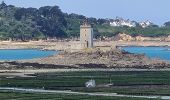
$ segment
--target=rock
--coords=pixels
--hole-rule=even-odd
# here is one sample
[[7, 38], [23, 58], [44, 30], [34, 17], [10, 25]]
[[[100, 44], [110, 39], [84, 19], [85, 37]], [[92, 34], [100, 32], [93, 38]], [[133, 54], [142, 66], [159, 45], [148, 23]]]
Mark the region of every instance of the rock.
[[143, 41], [147, 39], [141, 36], [136, 36], [135, 39], [137, 41]]
[[114, 38], [114, 40], [119, 41], [170, 41], [170, 36], [166, 37], [145, 37], [140, 35], [135, 37], [133, 37], [130, 35], [124, 33], [121, 33], [117, 34]]
[[170, 35], [164, 39], [166, 42], [170, 42]]
[[124, 33], [119, 33], [119, 34], [115, 36], [115, 40], [120, 41], [130, 41], [134, 40], [133, 37]]

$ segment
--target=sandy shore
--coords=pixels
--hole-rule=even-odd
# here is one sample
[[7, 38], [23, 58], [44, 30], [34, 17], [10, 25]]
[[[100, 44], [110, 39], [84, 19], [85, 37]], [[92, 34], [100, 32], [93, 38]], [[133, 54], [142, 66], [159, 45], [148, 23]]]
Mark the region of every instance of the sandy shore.
[[[70, 46], [75, 43], [78, 43], [74, 41], [66, 42], [54, 42], [38, 41], [22, 42], [1, 41], [0, 44], [0, 49], [17, 49], [32, 48], [36, 48], [52, 50], [65, 50], [70, 49]], [[101, 46], [105, 47], [109, 47], [124, 46], [170, 46], [170, 42], [153, 41], [95, 41], [94, 44], [96, 47], [101, 47]]]

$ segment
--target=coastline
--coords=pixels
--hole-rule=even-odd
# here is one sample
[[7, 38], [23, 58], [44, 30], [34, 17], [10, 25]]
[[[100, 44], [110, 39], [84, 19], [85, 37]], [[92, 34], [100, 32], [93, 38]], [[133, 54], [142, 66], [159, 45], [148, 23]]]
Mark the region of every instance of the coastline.
[[132, 69], [166, 69], [170, 67], [170, 65], [169, 61], [165, 61], [160, 59], [151, 59], [145, 56], [146, 55], [133, 54], [121, 51], [121, 50], [116, 49], [117, 46], [121, 46], [123, 45], [130, 46], [136, 44], [135, 46], [164, 46], [168, 43], [170, 47], [170, 42], [166, 42], [164, 45], [165, 42], [161, 42], [159, 43], [154, 41], [136, 42], [110, 41], [106, 41], [104, 42], [100, 41], [94, 43], [96, 47], [94, 50], [72, 50], [67, 46], [74, 42], [56, 42], [36, 41], [32, 41], [30, 42], [0, 42], [0, 49], [33, 49], [50, 50], [63, 51], [58, 54], [51, 56], [43, 58], [39, 58], [26, 60], [10, 61], [0, 61], [0, 70], [28, 70], [32, 70], [47, 69], [45, 70], [52, 69], [82, 69], [94, 69], [92, 68], [99, 69], [101, 68], [106, 69], [114, 69], [118, 68], [119, 69], [123, 68]]
[[[0, 49], [30, 49], [28, 48], [32, 49], [36, 49], [49, 50], [64, 50], [71, 49], [68, 46], [72, 45], [70, 44], [78, 43], [77, 41], [61, 42], [55, 42], [41, 41], [37, 41], [23, 42], [7, 41], [0, 41]], [[156, 41], [94, 41], [94, 45], [97, 47], [114, 47], [118, 46], [116, 47], [123, 46], [136, 46], [153, 47], [151, 46], [156, 47], [170, 47], [170, 42]]]
[[85, 71], [83, 72], [89, 71], [93, 72], [98, 71], [114, 71], [112, 72], [117, 71], [119, 71], [117, 72], [122, 71], [138, 71], [136, 72], [140, 71], [138, 72], [143, 71], [170, 71], [170, 68], [160, 69], [139, 69], [135, 68], [137, 69], [133, 68], [119, 68], [111, 69], [107, 68], [109, 69], [106, 69], [102, 68], [104, 69], [100, 68], [91, 68], [87, 69], [43, 69], [31, 70], [27, 69], [23, 70], [19, 69], [21, 70], [0, 70], [0, 73], [26, 73], [24, 74], [31, 73], [44, 73], [59, 72], [80, 72]]

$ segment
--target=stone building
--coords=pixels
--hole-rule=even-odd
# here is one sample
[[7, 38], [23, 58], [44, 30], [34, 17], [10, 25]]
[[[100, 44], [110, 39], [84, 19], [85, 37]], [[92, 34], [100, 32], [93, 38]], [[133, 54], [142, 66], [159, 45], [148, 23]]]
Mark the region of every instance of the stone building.
[[93, 46], [93, 27], [89, 24], [88, 23], [86, 20], [80, 27], [80, 42], [82, 46], [82, 48], [92, 48]]

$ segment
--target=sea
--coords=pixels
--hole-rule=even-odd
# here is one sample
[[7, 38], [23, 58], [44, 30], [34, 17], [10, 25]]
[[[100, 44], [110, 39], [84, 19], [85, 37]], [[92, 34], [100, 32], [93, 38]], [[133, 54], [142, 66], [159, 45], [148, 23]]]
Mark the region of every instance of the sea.
[[131, 53], [140, 54], [144, 54], [149, 57], [152, 58], [156, 58], [164, 60], [170, 60], [170, 47], [139, 47], [131, 46], [129, 47], [122, 47], [122, 49]]
[[4, 50], [0, 50], [0, 60], [6, 61], [11, 60], [21, 60], [30, 59], [39, 58], [51, 56], [57, 53], [57, 51], [47, 50], [47, 51], [36, 49], [9, 49], [11, 50], [7, 49], [2, 49]]

